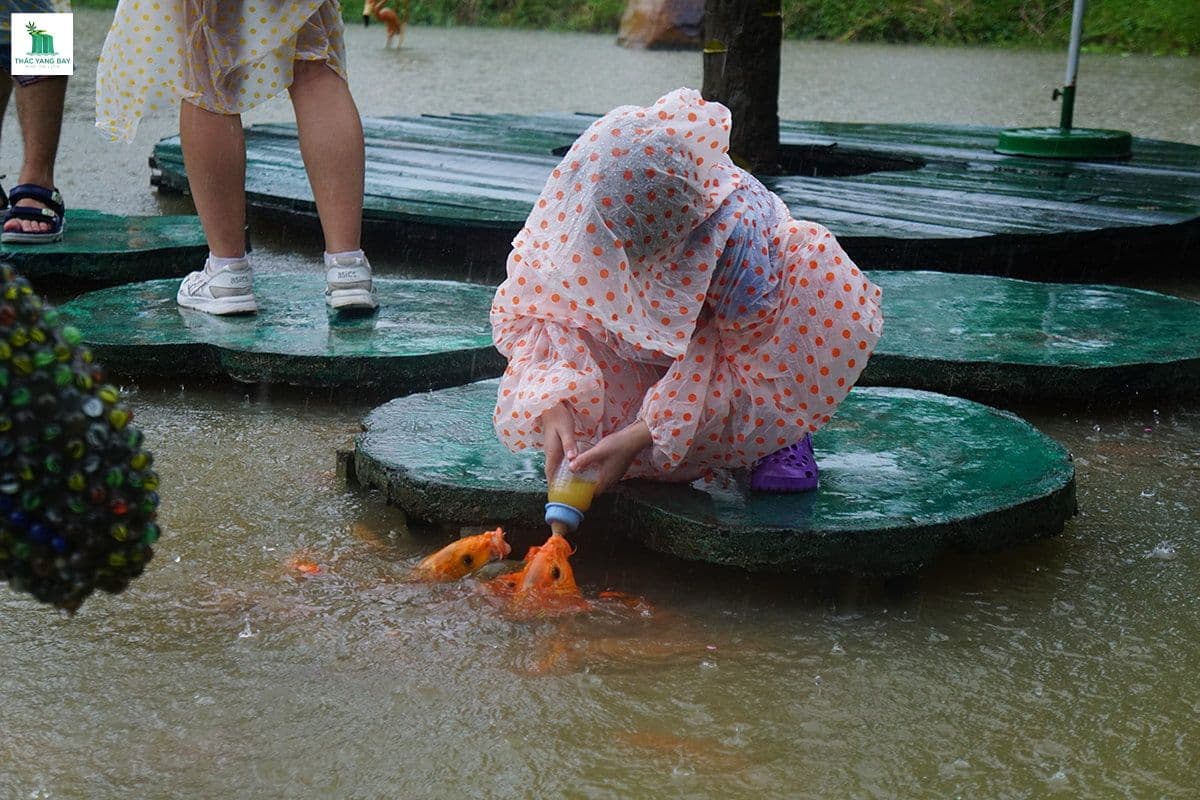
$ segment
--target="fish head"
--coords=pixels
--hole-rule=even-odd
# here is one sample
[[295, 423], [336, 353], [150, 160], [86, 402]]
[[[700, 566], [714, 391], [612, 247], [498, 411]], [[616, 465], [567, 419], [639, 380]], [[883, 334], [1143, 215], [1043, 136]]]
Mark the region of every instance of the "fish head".
[[504, 531], [499, 528], [476, 535], [462, 538], [444, 547], [421, 562], [418, 566], [418, 571], [440, 579], [451, 580], [463, 577], [474, 572], [493, 560], [504, 558], [512, 550], [504, 539]]
[[532, 550], [528, 557], [519, 591], [551, 594], [578, 595], [579, 591], [568, 559], [573, 551], [566, 539], [557, 535], [552, 535], [541, 547]]

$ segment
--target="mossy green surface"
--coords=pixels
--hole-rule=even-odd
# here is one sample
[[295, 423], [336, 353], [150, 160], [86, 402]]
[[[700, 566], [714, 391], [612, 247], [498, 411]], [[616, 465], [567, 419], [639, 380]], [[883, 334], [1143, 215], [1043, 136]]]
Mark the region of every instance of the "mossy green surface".
[[[707, 484], [703, 490], [689, 485], [631, 481], [597, 500], [576, 539], [623, 534], [653, 549], [679, 557], [754, 570], [893, 574], [913, 571], [948, 549], [991, 550], [1058, 533], [1074, 511], [1074, 467], [1068, 451], [1013, 415], [961, 399], [912, 390], [858, 388], [851, 393], [832, 422], [813, 438], [822, 479], [816, 492], [788, 495], [746, 492], [736, 480]], [[379, 489], [413, 518], [455, 524], [540, 527], [546, 490], [540, 453], [511, 454], [497, 440], [491, 425], [497, 382], [485, 382], [397, 399], [375, 410], [366, 419], [354, 453], [354, 473], [359, 483]]]
[[1154, 292], [1112, 286], [1041, 283], [977, 275], [879, 270], [869, 275], [884, 291], [885, 332], [860, 381], [864, 385], [906, 386], [1002, 402], [1045, 401], [1084, 403], [1137, 397], [1172, 397], [1200, 394], [1200, 303]]
[[62, 306], [62, 312], [82, 332], [84, 340], [113, 371], [132, 376], [180, 375], [195, 378], [225, 376], [236, 380], [402, 393], [439, 387], [500, 374], [504, 361], [492, 346], [488, 313], [494, 288], [448, 281], [375, 279], [380, 308], [376, 314], [346, 317], [329, 312], [325, 304], [323, 275], [269, 274], [254, 277], [258, 314], [220, 317], [178, 307], [175, 297], [179, 281], [161, 280], [110, 288], [83, 295]]
[[65, 280], [78, 283], [111, 284], [184, 275], [202, 262], [207, 253], [207, 244], [197, 216], [132, 216], [114, 215], [92, 210], [68, 208], [63, 240], [55, 243], [33, 244], [0, 244], [0, 259], [12, 265], [40, 289], [47, 280]]

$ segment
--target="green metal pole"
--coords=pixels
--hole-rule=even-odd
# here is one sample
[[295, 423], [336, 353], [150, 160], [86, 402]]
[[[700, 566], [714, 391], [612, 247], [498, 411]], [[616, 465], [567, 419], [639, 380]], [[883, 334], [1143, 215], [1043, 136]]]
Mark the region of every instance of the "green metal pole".
[[1072, 128], [1073, 116], [1073, 109], [1075, 94], [1075, 85], [1069, 85], [1064, 87], [1061, 93], [1062, 105], [1060, 120], [1060, 128], [1064, 130], [1069, 130]]

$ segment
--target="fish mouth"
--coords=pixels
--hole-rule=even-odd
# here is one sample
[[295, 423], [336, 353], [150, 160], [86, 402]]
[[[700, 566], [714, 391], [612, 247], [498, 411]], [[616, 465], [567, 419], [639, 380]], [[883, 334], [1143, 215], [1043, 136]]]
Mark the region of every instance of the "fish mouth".
[[488, 543], [490, 552], [493, 558], [499, 560], [505, 558], [511, 551], [511, 546], [504, 540], [504, 534], [502, 530], [497, 529], [490, 537]]
[[549, 540], [543, 545], [530, 563], [522, 588], [526, 590], [554, 593], [571, 593], [574, 588], [573, 572], [569, 564], [569, 556], [574, 552], [571, 546], [563, 537], [551, 536]]

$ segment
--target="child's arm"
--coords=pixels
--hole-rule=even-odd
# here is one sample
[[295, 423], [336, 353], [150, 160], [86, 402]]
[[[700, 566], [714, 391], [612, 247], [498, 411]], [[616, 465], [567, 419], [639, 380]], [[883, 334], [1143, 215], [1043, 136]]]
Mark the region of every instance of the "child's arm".
[[578, 472], [594, 464], [600, 464], [599, 476], [596, 483], [595, 493], [600, 494], [624, 477], [635, 457], [651, 445], [653, 441], [648, 427], [645, 422], [639, 420], [622, 429], [604, 437], [593, 447], [577, 457], [571, 459], [572, 470]]
[[573, 448], [575, 435], [594, 439], [600, 423], [603, 393], [602, 374], [589, 348], [584, 345], [581, 331], [553, 321], [530, 317], [502, 315], [494, 309], [492, 317], [495, 347], [510, 361], [501, 379], [493, 421], [498, 437], [513, 451], [546, 448], [548, 470], [553, 471], [565, 450]]

